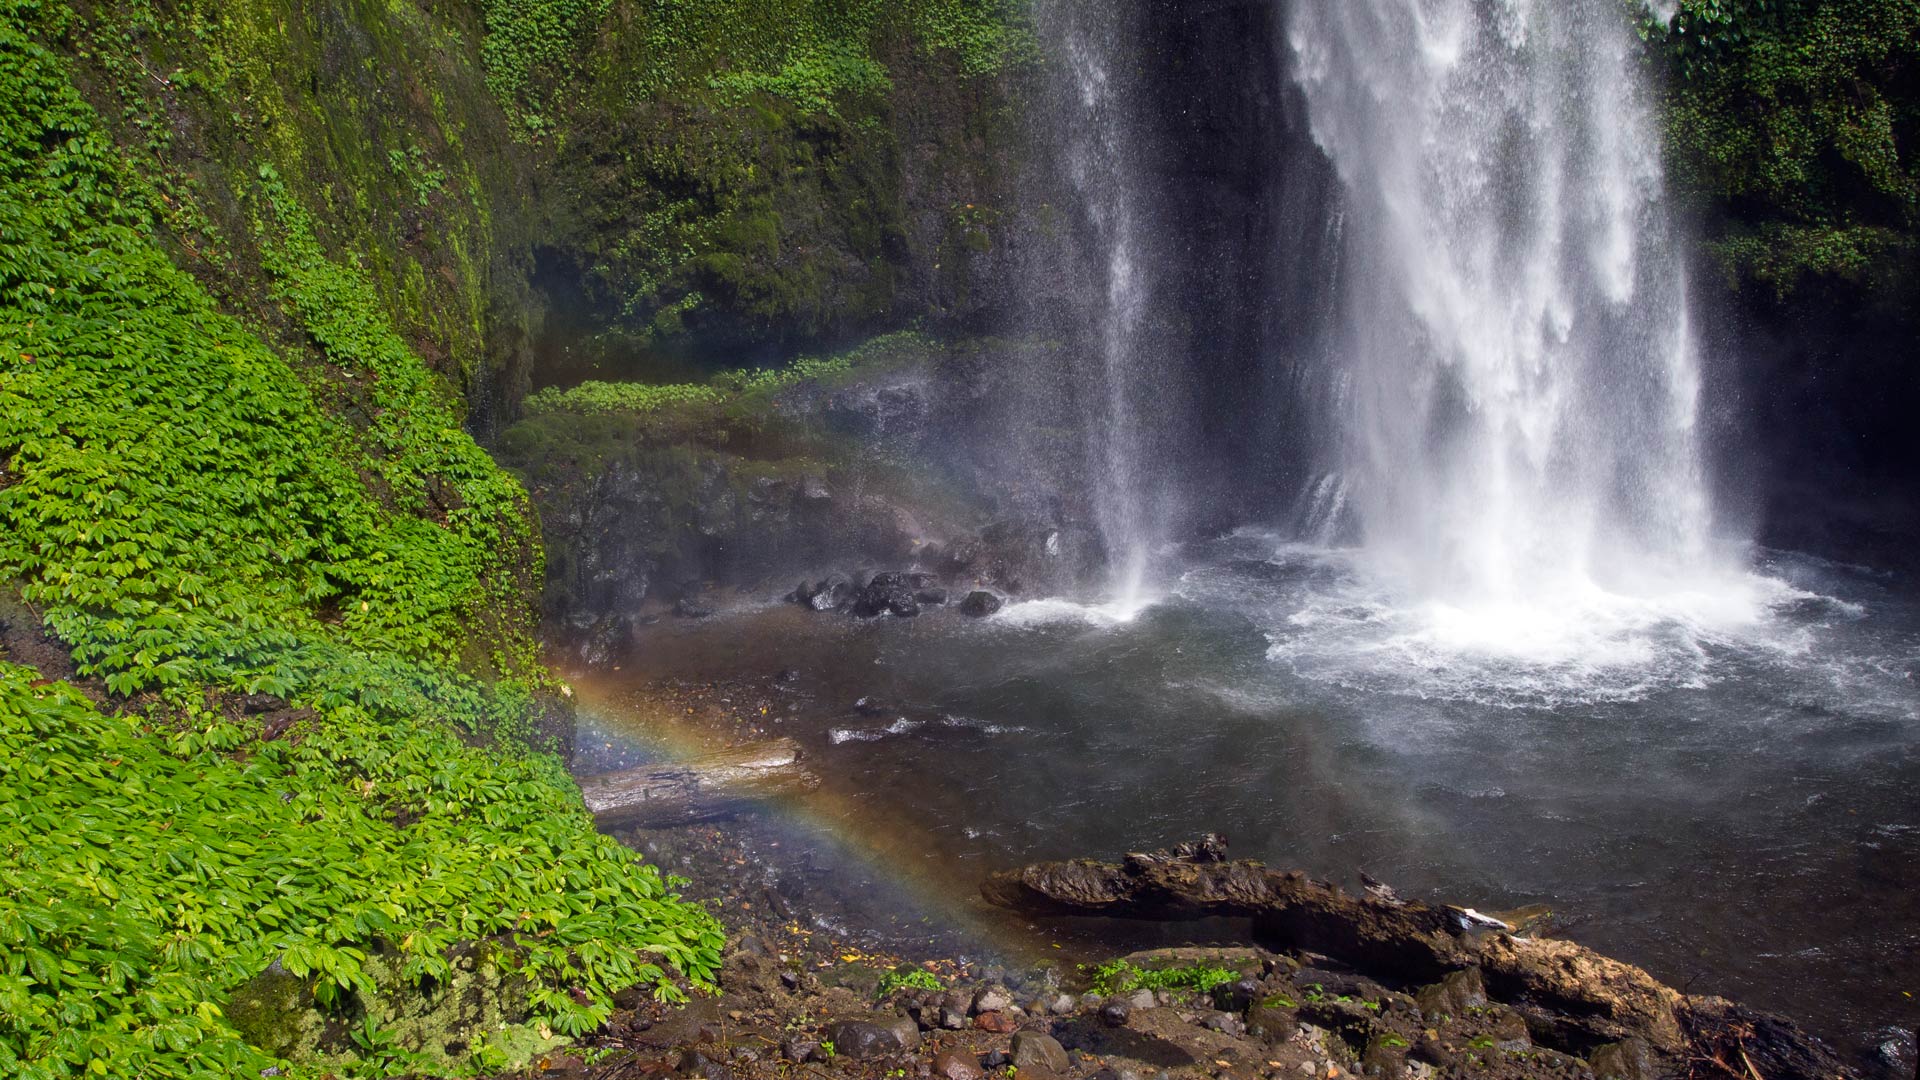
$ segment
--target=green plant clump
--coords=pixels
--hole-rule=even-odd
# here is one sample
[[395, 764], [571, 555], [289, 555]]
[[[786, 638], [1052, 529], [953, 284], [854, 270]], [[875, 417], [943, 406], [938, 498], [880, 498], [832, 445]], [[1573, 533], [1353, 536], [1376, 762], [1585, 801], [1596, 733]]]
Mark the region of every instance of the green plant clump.
[[1200, 964], [1179, 967], [1144, 969], [1124, 959], [1113, 959], [1083, 970], [1089, 973], [1091, 991], [1106, 996], [1144, 989], [1208, 993], [1219, 986], [1241, 979], [1240, 974], [1231, 970]]
[[[117, 715], [24, 667], [0, 665], [0, 797], [17, 810], [0, 830], [0, 1072], [16, 1076], [231, 1077], [273, 1064], [243, 1040], [221, 1009], [237, 985], [271, 967], [290, 974], [316, 1006], [374, 1012], [371, 957], [396, 957], [401, 980], [422, 987], [446, 975], [455, 943], [489, 939], [526, 988], [529, 1024], [578, 1033], [605, 1019], [613, 990], [639, 983], [673, 996], [670, 966], [697, 986], [711, 982], [723, 937], [711, 916], [671, 895], [672, 884], [594, 832], [559, 761], [502, 737], [529, 734], [550, 679], [534, 657], [532, 597], [542, 566], [524, 491], [465, 435], [442, 387], [393, 331], [360, 267], [327, 259], [307, 218], [269, 168], [260, 172], [256, 225], [276, 295], [305, 341], [298, 370], [170, 263], [156, 244], [150, 196], [37, 34], [69, 18], [59, 3], [0, 0], [0, 587], [17, 588], [88, 675], [124, 700]], [[237, 693], [278, 695], [305, 720], [276, 742], [221, 703]], [[398, 1053], [389, 1034], [362, 1024], [358, 1071], [376, 1073]], [[483, 1040], [461, 1069], [495, 1065]]]
[[830, 383], [850, 375], [857, 367], [870, 370], [878, 364], [922, 356], [933, 346], [929, 338], [911, 330], [876, 337], [851, 350], [831, 357], [801, 357], [782, 367], [726, 371], [712, 377], [707, 383], [666, 384], [590, 381], [568, 388], [548, 387], [529, 396], [523, 406], [529, 417], [563, 414], [591, 415], [641, 414], [690, 405], [714, 405], [750, 399], [762, 399], [790, 387], [809, 382]]
[[875, 998], [883, 999], [903, 989], [911, 988], [929, 990], [940, 990], [944, 988], [943, 983], [932, 973], [919, 967], [893, 968], [882, 975], [879, 980]]

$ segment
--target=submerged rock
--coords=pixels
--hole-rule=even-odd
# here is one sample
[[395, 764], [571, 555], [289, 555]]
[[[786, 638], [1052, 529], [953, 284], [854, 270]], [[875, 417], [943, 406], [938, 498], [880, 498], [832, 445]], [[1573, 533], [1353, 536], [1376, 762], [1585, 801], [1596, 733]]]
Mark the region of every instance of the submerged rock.
[[902, 572], [884, 572], [875, 575], [859, 592], [852, 605], [852, 613], [858, 617], [874, 617], [884, 614], [891, 614], [900, 617], [913, 617], [920, 613], [919, 604], [915, 597], [915, 575]]
[[976, 617], [985, 617], [996, 613], [1003, 607], [1003, 601], [999, 596], [984, 590], [976, 590], [969, 593], [960, 603], [960, 611], [967, 616]]

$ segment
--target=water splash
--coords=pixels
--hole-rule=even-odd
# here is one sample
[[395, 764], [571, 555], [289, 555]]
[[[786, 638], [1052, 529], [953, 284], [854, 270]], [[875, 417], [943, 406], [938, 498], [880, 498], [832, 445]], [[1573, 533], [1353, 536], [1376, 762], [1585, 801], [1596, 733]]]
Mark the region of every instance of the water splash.
[[1360, 535], [1365, 569], [1406, 607], [1431, 612], [1430, 631], [1466, 647], [1526, 654], [1543, 640], [1581, 641], [1572, 620], [1632, 628], [1650, 619], [1727, 625], [1761, 617], [1765, 604], [1727, 546], [1716, 541], [1699, 424], [1702, 379], [1682, 255], [1665, 203], [1656, 124], [1636, 63], [1629, 13], [1613, 0], [1347, 0], [1292, 5], [1286, 36], [1314, 138], [1338, 171], [1346, 197], [1343, 311], [1326, 356], [1341, 372], [1331, 409], [1343, 434], [1325, 490], [1340, 490]]

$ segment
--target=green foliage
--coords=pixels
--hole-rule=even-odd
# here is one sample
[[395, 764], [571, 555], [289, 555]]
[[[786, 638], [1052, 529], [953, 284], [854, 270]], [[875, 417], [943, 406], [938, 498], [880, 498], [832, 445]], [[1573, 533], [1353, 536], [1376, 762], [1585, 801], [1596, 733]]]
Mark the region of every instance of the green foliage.
[[567, 389], [552, 387], [536, 392], [524, 401], [523, 408], [528, 416], [538, 416], [560, 413], [590, 414], [623, 412], [644, 413], [674, 406], [715, 403], [722, 399], [722, 393], [714, 387], [701, 384], [672, 384], [664, 385], [589, 381]]
[[[143, 716], [114, 716], [23, 668], [0, 664], [0, 797], [16, 811], [0, 828], [0, 1062], [9, 1076], [250, 1076], [271, 1062], [244, 1044], [219, 1011], [224, 995], [275, 960], [334, 1008], [373, 994], [369, 957], [397, 953], [405, 981], [444, 977], [455, 942], [495, 938], [526, 983], [534, 1019], [564, 1033], [590, 1030], [608, 1015], [610, 992], [638, 982], [672, 997], [669, 964], [700, 986], [712, 980], [722, 941], [718, 925], [626, 850], [594, 832], [558, 759], [471, 736], [527, 732], [545, 676], [534, 655], [531, 593], [541, 568], [525, 493], [464, 434], [446, 392], [392, 329], [364, 270], [326, 257], [312, 222], [270, 167], [259, 170], [253, 225], [275, 294], [315, 354], [297, 371], [174, 267], [154, 244], [154, 188], [139, 182], [34, 30], [66, 21], [61, 5], [0, 0], [0, 580], [16, 580], [85, 673], [146, 704]], [[275, 694], [314, 711], [295, 736], [272, 743], [209, 707], [209, 690]], [[362, 1073], [411, 1067], [385, 1030], [362, 1026]], [[488, 667], [491, 687], [460, 671]]]
[[432, 196], [443, 191], [445, 186], [445, 171], [432, 166], [421, 148], [415, 145], [404, 152], [398, 149], [388, 150], [389, 170], [406, 186], [419, 206], [424, 207], [430, 204]]
[[1715, 248], [1731, 276], [1764, 282], [1783, 295], [1809, 274], [1870, 281], [1889, 255], [1911, 250], [1920, 220], [1920, 167], [1912, 147], [1920, 125], [1920, 5], [1910, 0], [1684, 0], [1670, 24], [1647, 29], [1674, 69], [1666, 118], [1675, 174], [1682, 184], [1718, 204], [1726, 221]]
[[880, 978], [876, 992], [876, 998], [883, 999], [903, 989], [912, 988], [928, 990], [941, 990], [945, 986], [932, 972], [916, 967], [909, 968], [894, 968], [883, 974]]
[[517, 631], [527, 660], [532, 610], [521, 578], [538, 574], [525, 494], [459, 428], [430, 374], [391, 332], [363, 275], [324, 260], [297, 210], [275, 199], [272, 176], [265, 181], [279, 233], [267, 250], [290, 305], [347, 381], [363, 380], [370, 421], [359, 437], [325, 415], [293, 371], [160, 254], [143, 228], [147, 209], [57, 62], [8, 21], [3, 75], [12, 94], [0, 113], [0, 210], [7, 223], [0, 244], [0, 449], [8, 481], [0, 492], [0, 575], [19, 578], [82, 667], [120, 693], [192, 682], [271, 692], [418, 696], [417, 677], [390, 670], [400, 657], [451, 661], [483, 611]]
[[538, 135], [552, 126], [550, 110], [555, 95], [573, 73], [582, 42], [606, 14], [611, 0], [482, 0], [486, 32], [481, 45], [489, 88], [523, 133]]
[[[738, 105], [747, 94], [762, 93], [783, 98], [809, 111], [832, 115], [841, 96], [885, 92], [889, 75], [874, 51], [886, 33], [903, 29], [926, 51], [954, 51], [965, 75], [987, 75], [1037, 57], [1035, 42], [1010, 0], [853, 0], [847, 3], [789, 3], [784, 0], [659, 0], [621, 8], [622, 35], [644, 35], [647, 60], [640, 69], [620, 72], [635, 99], [707, 87], [721, 92], [723, 102]], [[482, 48], [491, 90], [531, 135], [554, 128], [557, 93], [580, 72], [582, 56], [594, 32], [610, 11], [613, 0], [484, 0], [486, 35]]]
[[749, 93], [762, 92], [787, 99], [805, 111], [836, 115], [835, 100], [843, 95], [884, 93], [892, 87], [886, 71], [860, 44], [847, 41], [805, 43], [792, 51], [776, 71], [747, 70], [716, 75], [711, 82], [714, 88], [723, 92], [727, 101], [737, 104]]
[[783, 389], [806, 382], [830, 383], [850, 375], [857, 366], [870, 371], [874, 365], [925, 352], [932, 342], [919, 332], [907, 331], [876, 337], [850, 351], [831, 357], [801, 357], [780, 368], [744, 369], [720, 373], [704, 384], [654, 384], [589, 381], [567, 389], [549, 387], [526, 398], [524, 409], [530, 418], [558, 414], [592, 415], [649, 413], [677, 407], [762, 401]]
[[[351, 706], [292, 737], [260, 744], [256, 728], [188, 704], [164, 724], [102, 714], [70, 687], [38, 683], [30, 670], [0, 663], [0, 797], [17, 810], [0, 827], [0, 952], [0, 1069], [22, 1078], [78, 1075], [87, 1067], [110, 1076], [221, 1077], [252, 1074], [272, 1062], [240, 1041], [219, 1012], [226, 994], [274, 961], [309, 984], [322, 1004], [374, 995], [364, 964], [375, 945], [398, 953], [402, 978], [419, 985], [449, 975], [448, 951], [458, 942], [501, 937], [512, 967], [530, 980], [535, 1015], [566, 1033], [589, 1031], [608, 1016], [613, 991], [648, 982], [671, 994], [665, 964], [705, 984], [717, 968], [723, 933], [704, 912], [679, 902], [657, 872], [593, 828], [557, 758], [472, 749], [439, 723], [383, 719]], [[369, 1057], [379, 1057], [378, 1032], [360, 1032]]]
[[1104, 996], [1131, 992], [1143, 989], [1208, 993], [1217, 987], [1241, 979], [1240, 974], [1231, 970], [1199, 964], [1180, 967], [1143, 969], [1122, 958], [1110, 960], [1089, 968], [1083, 965], [1082, 971], [1089, 976], [1091, 990]]

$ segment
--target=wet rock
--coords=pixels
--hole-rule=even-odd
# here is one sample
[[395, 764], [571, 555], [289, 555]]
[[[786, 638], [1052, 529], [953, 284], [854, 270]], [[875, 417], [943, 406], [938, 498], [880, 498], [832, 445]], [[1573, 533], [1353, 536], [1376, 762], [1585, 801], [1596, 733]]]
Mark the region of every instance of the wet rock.
[[1059, 994], [1052, 997], [1047, 1003], [1047, 1011], [1056, 1016], [1063, 1016], [1072, 1014], [1076, 1008], [1076, 1003], [1073, 997], [1067, 994]]
[[1920, 1033], [1894, 1028], [1887, 1028], [1872, 1034], [1880, 1039], [1875, 1050], [1876, 1062], [1888, 1077], [1920, 1077]]
[[1653, 1080], [1657, 1074], [1653, 1057], [1646, 1043], [1638, 1039], [1629, 1039], [1621, 1042], [1603, 1045], [1588, 1054], [1588, 1061], [1596, 1080]]
[[1485, 1007], [1489, 1002], [1479, 968], [1468, 968], [1448, 974], [1441, 982], [1424, 987], [1415, 994], [1416, 1005], [1431, 1023], [1442, 1016], [1461, 1017], [1468, 1015], [1469, 1009]]
[[974, 1013], [997, 1012], [1006, 1011], [1014, 1005], [1012, 994], [1004, 987], [994, 985], [981, 988], [975, 995], [971, 1003]]
[[1116, 1001], [1104, 1005], [1100, 1010], [1100, 1016], [1102, 1021], [1110, 1027], [1124, 1027], [1128, 1022], [1132, 1011], [1129, 1005], [1123, 1002]]
[[1037, 1031], [1026, 1030], [1017, 1032], [1013, 1035], [1010, 1045], [1012, 1063], [1017, 1074], [1026, 1075], [1035, 1072], [1061, 1074], [1067, 1071], [1070, 1062], [1064, 1047], [1053, 1037]]
[[874, 575], [858, 593], [852, 604], [851, 611], [855, 616], [865, 618], [888, 614], [903, 617], [919, 615], [919, 605], [915, 597], [914, 575], [902, 572], [882, 572]]
[[985, 1074], [974, 1055], [951, 1050], [943, 1050], [935, 1055], [932, 1062], [932, 1075], [939, 1080], [983, 1080]]
[[1247, 1034], [1247, 1025], [1239, 1016], [1228, 1012], [1212, 1012], [1202, 1017], [1199, 1024], [1206, 1028], [1237, 1039]]
[[1226, 1012], [1241, 1013], [1249, 1009], [1259, 995], [1260, 987], [1257, 981], [1250, 979], [1243, 979], [1231, 984], [1216, 987], [1211, 994], [1215, 1008]]
[[816, 583], [807, 593], [803, 602], [814, 611], [824, 612], [838, 610], [847, 606], [852, 602], [854, 591], [853, 583], [843, 574], [833, 573]]
[[901, 1017], [881, 1025], [893, 1034], [901, 1049], [911, 1051], [918, 1049], [921, 1044], [920, 1028], [917, 1022], [909, 1017]]
[[961, 601], [960, 610], [962, 614], [972, 617], [984, 617], [992, 615], [999, 611], [1003, 605], [1001, 598], [994, 594], [983, 590], [976, 590], [971, 592]]
[[1531, 1048], [1532, 1041], [1525, 1019], [1513, 1010], [1501, 1009], [1495, 1016], [1491, 1033], [1496, 1040], [1496, 1048], [1511, 1053], [1517, 1053]]
[[[853, 1060], [868, 1060], [909, 1049], [899, 1025], [874, 1023], [863, 1021], [840, 1021], [825, 1028], [825, 1041], [833, 1044], [835, 1057], [846, 1057]], [[919, 1041], [917, 1027], [907, 1021], [906, 1026], [913, 1027], [912, 1042], [916, 1048]]]
[[1018, 1028], [1018, 1021], [1006, 1012], [988, 1011], [975, 1016], [973, 1022], [975, 1028], [991, 1033], [1006, 1034], [1013, 1032]]
[[676, 617], [691, 619], [700, 619], [712, 617], [716, 612], [714, 608], [697, 599], [684, 597], [676, 601], [672, 611]]
[[781, 1055], [785, 1060], [796, 1063], [804, 1063], [820, 1056], [820, 1044], [818, 1040], [800, 1036], [790, 1036], [781, 1043]]
[[1410, 1051], [1411, 1058], [1443, 1070], [1451, 1068], [1459, 1062], [1459, 1053], [1434, 1035], [1423, 1034], [1415, 1042]]
[[1284, 1042], [1292, 1037], [1299, 1028], [1297, 1004], [1292, 998], [1281, 995], [1270, 995], [1261, 999], [1248, 1008], [1245, 1017], [1248, 1033], [1274, 1043]]
[[697, 1049], [689, 1048], [682, 1053], [675, 1070], [678, 1075], [686, 1077], [697, 1077], [703, 1080], [733, 1080], [734, 1073], [724, 1065], [711, 1059]]
[[948, 1030], [964, 1030], [968, 1024], [968, 1015], [965, 1009], [949, 1006], [944, 1006], [940, 1009], [939, 1018], [939, 1026]]

